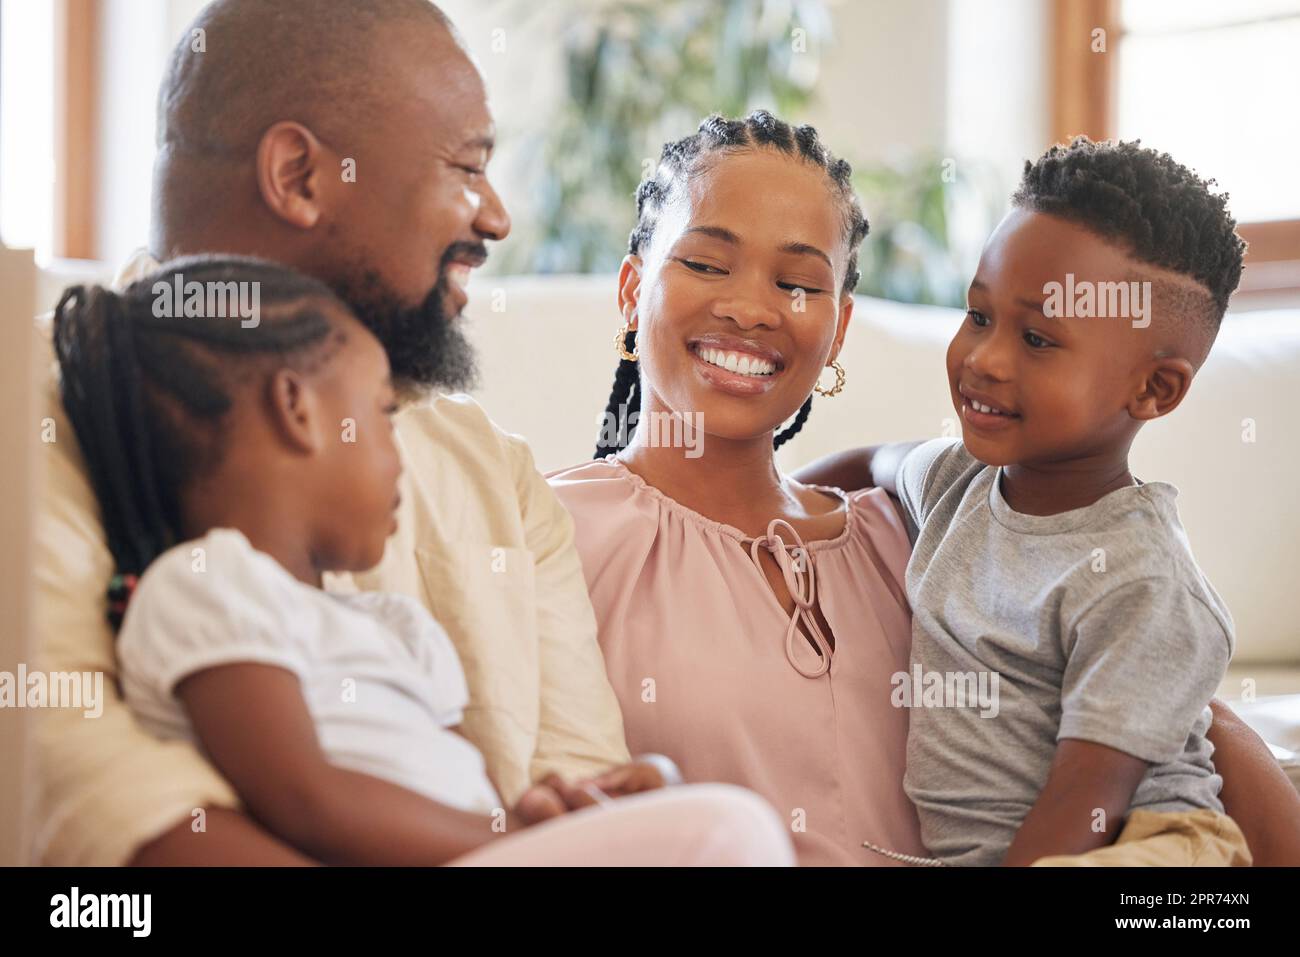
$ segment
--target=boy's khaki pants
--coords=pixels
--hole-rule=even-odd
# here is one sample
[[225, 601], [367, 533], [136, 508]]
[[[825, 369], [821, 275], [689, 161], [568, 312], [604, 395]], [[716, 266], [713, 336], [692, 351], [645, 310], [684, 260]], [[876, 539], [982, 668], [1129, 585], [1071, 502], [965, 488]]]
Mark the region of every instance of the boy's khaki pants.
[[1189, 866], [1251, 866], [1252, 856], [1237, 824], [1227, 815], [1207, 809], [1179, 812], [1155, 812], [1139, 809], [1131, 812], [1123, 829], [1114, 844], [1080, 855], [1055, 855], [1038, 859], [1032, 866], [1060, 867]]

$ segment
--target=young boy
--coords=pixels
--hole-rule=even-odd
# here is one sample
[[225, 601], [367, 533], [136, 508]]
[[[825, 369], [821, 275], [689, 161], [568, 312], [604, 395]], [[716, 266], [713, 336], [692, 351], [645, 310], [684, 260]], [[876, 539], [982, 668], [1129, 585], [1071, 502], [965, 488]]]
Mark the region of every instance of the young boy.
[[[897, 495], [916, 536], [906, 584], [914, 615], [910, 720], [905, 787], [920, 816], [924, 844], [947, 864], [1250, 864], [1250, 853], [1236, 824], [1224, 814], [1208, 741], [1209, 701], [1223, 676], [1235, 641], [1230, 614], [1193, 559], [1169, 483], [1139, 481], [1129, 472], [1128, 451], [1142, 424], [1176, 410], [1209, 351], [1241, 271], [1244, 246], [1221, 197], [1185, 166], [1135, 143], [1094, 143], [1081, 138], [1028, 164], [1011, 211], [988, 240], [969, 292], [967, 317], [948, 348], [946, 370], [963, 437], [858, 451], [875, 484]], [[962, 702], [953, 690], [977, 685], [999, 693], [993, 708]]]

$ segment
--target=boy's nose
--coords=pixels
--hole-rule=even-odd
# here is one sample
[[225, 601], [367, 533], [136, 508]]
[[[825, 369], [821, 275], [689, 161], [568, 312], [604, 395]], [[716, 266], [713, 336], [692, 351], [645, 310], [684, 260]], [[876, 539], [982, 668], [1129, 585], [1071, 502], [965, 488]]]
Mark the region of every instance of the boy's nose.
[[1010, 377], [1010, 362], [1005, 349], [994, 342], [984, 342], [969, 352], [963, 362], [964, 366], [977, 376], [997, 381], [1008, 381]]

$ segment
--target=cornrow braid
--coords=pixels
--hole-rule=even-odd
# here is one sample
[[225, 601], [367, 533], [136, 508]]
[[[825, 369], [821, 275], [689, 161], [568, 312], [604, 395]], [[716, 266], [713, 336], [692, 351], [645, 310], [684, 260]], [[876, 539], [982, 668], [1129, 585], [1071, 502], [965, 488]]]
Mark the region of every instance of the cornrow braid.
[[[660, 215], [674, 190], [700, 170], [703, 160], [711, 155], [764, 148], [777, 150], [825, 170], [843, 218], [844, 239], [849, 251], [842, 295], [851, 295], [859, 280], [858, 251], [870, 228], [851, 184], [851, 164], [834, 156], [821, 142], [815, 128], [808, 125], [791, 126], [765, 110], [756, 110], [743, 119], [730, 119], [714, 114], [704, 119], [693, 135], [664, 144], [657, 167], [636, 189], [637, 222], [629, 238], [628, 253], [641, 256], [648, 247]], [[620, 360], [606, 412], [617, 416], [640, 412], [641, 392], [636, 362]], [[810, 415], [812, 398], [810, 394], [789, 427], [773, 436], [776, 449], [798, 433]], [[615, 419], [620, 425], [613, 443], [607, 443], [604, 428], [596, 446], [594, 459], [624, 448], [630, 435], [621, 425], [626, 419]], [[633, 352], [636, 339], [635, 330], [627, 335], [626, 348]]]
[[[124, 608], [114, 595], [118, 582], [138, 577], [158, 555], [180, 540], [182, 491], [221, 454], [222, 419], [232, 406], [230, 385], [242, 377], [232, 366], [257, 361], [275, 365], [320, 363], [345, 335], [325, 311], [330, 306], [346, 309], [323, 284], [279, 266], [246, 257], [192, 257], [176, 260], [119, 294], [101, 287], [74, 286], [62, 293], [53, 319], [53, 340], [61, 376], [61, 399], [80, 446], [98, 502], [116, 573], [110, 588], [109, 621], [117, 628]], [[204, 314], [169, 318], [154, 315], [158, 283], [171, 287], [178, 278], [183, 285], [257, 283], [258, 322], [245, 327], [240, 318]]]

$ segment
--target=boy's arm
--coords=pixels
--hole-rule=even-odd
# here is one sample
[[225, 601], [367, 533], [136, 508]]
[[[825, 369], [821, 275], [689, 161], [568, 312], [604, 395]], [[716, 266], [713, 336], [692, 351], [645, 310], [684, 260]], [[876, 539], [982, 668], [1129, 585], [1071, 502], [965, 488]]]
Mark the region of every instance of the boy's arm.
[[1224, 703], [1215, 698], [1210, 704], [1215, 718], [1206, 736], [1215, 747], [1213, 758], [1216, 770], [1224, 780], [1220, 797], [1226, 813], [1238, 824], [1252, 853], [1255, 866], [1300, 866], [1300, 793], [1287, 777], [1263, 740]]
[[[265, 664], [241, 663], [214, 666], [184, 678], [175, 689], [205, 750], [240, 795], [252, 814], [271, 831], [308, 855], [325, 863], [367, 866], [424, 866], [445, 863], [500, 836], [490, 817], [448, 807], [398, 785], [364, 774], [332, 766], [323, 754], [296, 675], [286, 669]], [[507, 820], [507, 831], [524, 825], [512, 815]]]
[[1028, 866], [1041, 857], [1060, 854], [1081, 854], [1113, 842], [1128, 810], [1132, 797], [1149, 766], [1147, 762], [1105, 745], [1074, 739], [1061, 739], [1046, 784], [1013, 840], [1004, 862], [1004, 866]]
[[884, 488], [891, 496], [898, 496], [897, 479], [898, 468], [903, 459], [921, 441], [909, 441], [851, 449], [826, 456], [804, 466], [794, 473], [794, 478], [803, 483], [836, 487], [849, 491], [872, 487]]

